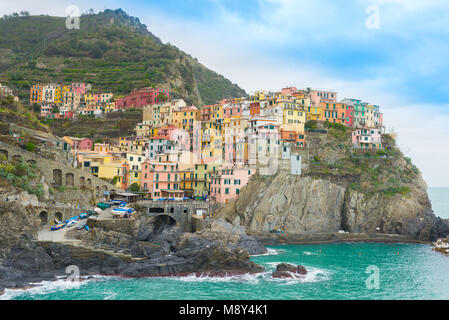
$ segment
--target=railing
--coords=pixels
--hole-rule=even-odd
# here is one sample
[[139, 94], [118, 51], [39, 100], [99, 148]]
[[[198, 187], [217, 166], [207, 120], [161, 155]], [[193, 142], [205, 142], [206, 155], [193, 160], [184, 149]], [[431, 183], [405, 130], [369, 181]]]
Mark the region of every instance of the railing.
[[168, 205], [172, 204], [177, 205], [215, 205], [215, 202], [211, 201], [207, 202], [208, 201], [190, 200], [184, 200], [180, 201], [166, 200], [162, 201], [152, 200], [142, 200], [134, 203], [141, 205], [143, 205], [150, 204], [159, 205]]

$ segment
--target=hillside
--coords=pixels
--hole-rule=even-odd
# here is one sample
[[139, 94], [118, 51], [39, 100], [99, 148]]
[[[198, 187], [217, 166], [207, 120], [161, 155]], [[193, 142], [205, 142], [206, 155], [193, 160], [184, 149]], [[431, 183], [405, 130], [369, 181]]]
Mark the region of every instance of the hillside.
[[137, 18], [131, 17], [120, 9], [114, 11], [109, 9], [97, 14], [83, 15], [80, 20], [80, 30], [66, 30], [64, 17], [35, 16], [0, 18], [0, 81], [19, 91], [19, 98], [28, 99], [30, 85], [41, 82], [86, 82], [92, 84], [94, 90], [107, 91], [123, 95], [138, 87], [153, 86], [169, 86], [174, 98], [182, 98], [189, 103], [197, 105], [212, 104], [224, 98], [239, 97], [247, 94], [233, 83], [202, 65], [189, 55], [169, 44], [164, 44], [154, 35]]
[[0, 134], [8, 134], [10, 130], [10, 124], [13, 124], [27, 128], [48, 132], [49, 128], [40, 121], [32, 111], [24, 107], [21, 102], [14, 101], [14, 96], [8, 96], [0, 99]]

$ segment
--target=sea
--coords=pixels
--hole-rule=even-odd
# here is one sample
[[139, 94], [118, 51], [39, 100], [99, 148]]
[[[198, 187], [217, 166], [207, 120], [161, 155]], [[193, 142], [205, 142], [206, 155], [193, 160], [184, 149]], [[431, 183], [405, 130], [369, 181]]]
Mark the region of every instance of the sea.
[[[288, 245], [268, 247], [268, 254], [250, 257], [253, 261], [265, 267], [266, 272], [255, 275], [232, 276], [220, 278], [190, 276], [186, 277], [139, 279], [128, 279], [100, 276], [85, 280], [74, 286], [63, 279], [50, 282], [43, 282], [30, 289], [24, 290], [6, 290], [0, 299], [13, 300], [240, 300], [407, 300], [426, 300], [449, 299], [449, 257], [433, 251], [429, 245], [418, 244], [356, 243], [342, 243], [338, 244]], [[436, 215], [449, 220], [449, 189], [441, 188], [430, 188], [429, 193]], [[308, 271], [307, 275], [292, 279], [274, 279], [270, 276], [278, 264], [283, 262], [304, 266]]]

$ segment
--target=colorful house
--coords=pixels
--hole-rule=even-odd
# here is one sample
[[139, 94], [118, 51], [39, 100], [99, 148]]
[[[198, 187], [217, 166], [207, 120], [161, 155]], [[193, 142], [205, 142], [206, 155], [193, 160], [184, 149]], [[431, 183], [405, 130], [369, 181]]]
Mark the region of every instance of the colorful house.
[[181, 178], [177, 163], [173, 162], [161, 162], [152, 160], [148, 160], [142, 163], [141, 185], [141, 189], [147, 193], [149, 199], [168, 198], [173, 198], [182, 199], [184, 196], [184, 191], [180, 189]]
[[[141, 109], [147, 105], [155, 104], [169, 100], [170, 94], [168, 89], [154, 88], [150, 87], [148, 88], [136, 89], [127, 96], [116, 101], [116, 107], [120, 109], [132, 108], [136, 108]], [[162, 100], [160, 96], [164, 96], [166, 97]]]
[[381, 134], [382, 134], [381, 129], [377, 128], [371, 128], [363, 127], [365, 128], [360, 128], [353, 131], [352, 136], [352, 143], [355, 148], [366, 149], [382, 149]]
[[250, 178], [256, 171], [247, 167], [226, 167], [219, 170], [217, 174], [211, 174], [210, 191], [210, 197], [212, 201], [219, 203], [223, 203], [228, 204], [233, 200], [237, 199], [239, 195], [242, 188], [246, 186]]
[[43, 100], [42, 98], [43, 92], [42, 93], [43, 87], [43, 85], [41, 84], [35, 84], [37, 85], [33, 85], [30, 90], [30, 104], [35, 104], [33, 103], [40, 104], [41, 104]]

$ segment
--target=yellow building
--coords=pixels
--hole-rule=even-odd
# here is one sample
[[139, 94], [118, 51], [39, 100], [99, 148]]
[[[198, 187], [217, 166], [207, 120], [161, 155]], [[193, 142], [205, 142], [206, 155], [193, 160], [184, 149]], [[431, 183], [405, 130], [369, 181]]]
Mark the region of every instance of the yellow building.
[[193, 196], [194, 191], [193, 188], [194, 174], [194, 170], [192, 169], [187, 169], [189, 170], [184, 170], [180, 171], [180, 189], [186, 192], [184, 193], [189, 196]]
[[191, 133], [193, 132], [193, 130], [194, 122], [200, 119], [200, 113], [198, 109], [194, 106], [180, 110], [174, 112], [172, 118], [172, 124], [178, 127], [179, 128]]
[[142, 164], [145, 160], [145, 158], [143, 155], [134, 153], [127, 153], [127, 162], [129, 165], [129, 176], [130, 178], [129, 185], [136, 183], [140, 186], [141, 184], [141, 174]]
[[295, 131], [298, 133], [303, 133], [305, 128], [306, 117], [306, 113], [303, 107], [296, 104], [289, 104], [288, 106], [283, 108], [283, 121], [281, 129], [291, 131]]
[[223, 140], [222, 127], [214, 121], [208, 121], [202, 123], [201, 135], [202, 141], [202, 148], [201, 150], [202, 158], [208, 161], [218, 161], [222, 159], [223, 151]]
[[222, 122], [223, 116], [223, 106], [218, 104], [217, 105], [213, 105], [211, 108], [211, 120], [221, 124], [224, 122]]
[[109, 162], [101, 164], [99, 164], [98, 169], [98, 178], [103, 179], [110, 181], [113, 181], [116, 176], [116, 183], [115, 185], [118, 187], [121, 187], [122, 180], [125, 175], [126, 177], [126, 173], [123, 164], [125, 164], [126, 160], [127, 159], [116, 159], [112, 162]]
[[201, 163], [199, 164], [195, 164], [192, 188], [193, 188], [194, 196], [199, 197], [208, 196], [209, 192], [211, 177], [212, 174], [216, 174], [219, 170], [220, 166], [216, 164], [209, 164]]
[[307, 107], [307, 117], [306, 115], [307, 121], [313, 121], [311, 120], [318, 121], [322, 118], [323, 113], [323, 109], [322, 106], [318, 105], [313, 105], [315, 106], [311, 106]]
[[58, 85], [57, 85], [55, 89], [55, 94], [54, 101], [57, 105], [58, 104], [62, 103], [62, 98], [63, 100], [62, 93], [62, 86]]

